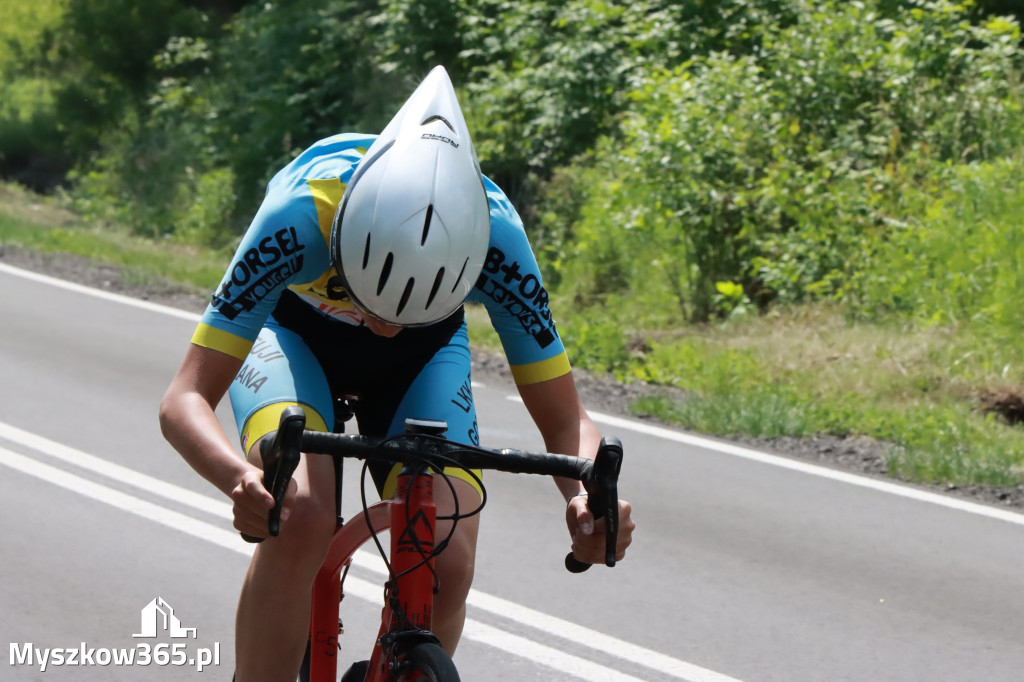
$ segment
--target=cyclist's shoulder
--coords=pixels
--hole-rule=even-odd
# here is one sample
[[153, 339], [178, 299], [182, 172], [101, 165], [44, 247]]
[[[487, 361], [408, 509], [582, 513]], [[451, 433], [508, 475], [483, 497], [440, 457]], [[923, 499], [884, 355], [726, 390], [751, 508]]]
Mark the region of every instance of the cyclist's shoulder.
[[488, 202], [491, 219], [492, 230], [519, 232], [525, 232], [521, 218], [508, 197], [502, 189], [484, 174], [483, 183]]
[[535, 258], [522, 219], [505, 193], [490, 179], [484, 176], [484, 186], [489, 205], [491, 230], [489, 248], [492, 257], [500, 253], [528, 263]]
[[301, 152], [272, 178], [250, 229], [253, 234], [258, 236], [268, 231], [275, 232], [286, 225], [297, 229], [313, 242], [315, 235], [323, 233], [327, 213], [332, 215], [346, 183], [376, 135], [345, 133], [318, 140]]
[[[485, 176], [484, 184], [490, 205], [491, 219], [491, 231], [489, 248], [477, 283], [467, 300], [476, 303], [483, 303], [491, 313], [491, 319], [505, 344], [506, 352], [529, 343], [521, 337], [547, 332], [552, 326], [547, 293], [544, 287], [539, 263], [528, 238], [523, 222], [505, 193], [493, 182]], [[546, 348], [550, 343], [543, 343], [540, 348]], [[515, 354], [518, 361], [523, 354]]]
[[[226, 323], [225, 318], [241, 330], [239, 334], [251, 340], [262, 325], [283, 289], [296, 283], [315, 282], [329, 273], [330, 263], [328, 239], [330, 225], [345, 182], [375, 137], [370, 135], [343, 134], [319, 140], [300, 153], [274, 177], [261, 204], [241, 240], [223, 281], [213, 299], [207, 322], [213, 324]], [[220, 310], [224, 315], [213, 315], [214, 309]]]
[[377, 137], [375, 135], [355, 133], [343, 133], [318, 140], [296, 155], [290, 162], [277, 172], [268, 184], [268, 197], [276, 193], [287, 194], [297, 189], [306, 189], [311, 181], [335, 180], [343, 183], [347, 181], [369, 147]]

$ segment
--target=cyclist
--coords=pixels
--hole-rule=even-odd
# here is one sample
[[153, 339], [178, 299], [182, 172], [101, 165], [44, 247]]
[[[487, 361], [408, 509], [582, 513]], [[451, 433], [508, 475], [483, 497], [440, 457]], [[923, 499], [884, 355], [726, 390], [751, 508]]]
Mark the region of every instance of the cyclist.
[[[549, 311], [547, 295], [520, 219], [501, 190], [482, 174], [448, 74], [439, 66], [426, 77], [379, 136], [343, 134], [315, 142], [273, 177], [264, 199], [195, 332], [184, 359], [160, 406], [162, 433], [190, 465], [232, 499], [236, 530], [264, 538], [272, 497], [262, 485], [258, 441], [275, 429], [282, 409], [298, 403], [307, 414], [307, 428], [330, 430], [340, 427], [335, 408], [352, 406], [361, 433], [382, 436], [402, 432], [406, 416], [446, 421], [450, 440], [479, 444], [470, 377], [470, 356], [462, 305], [467, 301], [483, 302], [502, 341], [519, 392], [549, 451], [592, 458], [601, 436], [580, 402], [566, 355]], [[281, 535], [257, 546], [242, 588], [236, 620], [237, 680], [294, 680], [303, 655], [310, 610], [310, 587], [334, 534], [334, 474], [330, 458], [303, 458], [283, 507]], [[440, 587], [435, 603], [434, 631], [451, 654], [461, 635], [474, 564], [479, 517], [460, 520], [448, 547], [435, 559]], [[567, 502], [566, 519], [576, 557], [594, 564], [603, 561], [603, 538], [586, 507], [580, 482], [560, 479], [556, 483]], [[436, 485], [438, 516], [477, 507], [480, 493], [471, 477], [452, 469], [453, 487]], [[239, 458], [213, 412], [225, 393], [229, 394], [246, 460]], [[621, 559], [631, 539], [630, 505], [622, 502], [618, 554]], [[386, 467], [371, 470], [380, 493], [392, 493], [397, 470]], [[450, 530], [439, 523], [440, 538]]]

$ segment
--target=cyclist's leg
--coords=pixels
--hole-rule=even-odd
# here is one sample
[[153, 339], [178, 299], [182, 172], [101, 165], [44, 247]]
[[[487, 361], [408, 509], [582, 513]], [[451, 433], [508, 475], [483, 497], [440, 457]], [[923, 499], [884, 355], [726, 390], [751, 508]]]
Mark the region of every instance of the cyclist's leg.
[[[478, 514], [458, 522], [444, 551], [434, 560], [439, 582], [439, 589], [435, 596], [432, 629], [449, 655], [453, 655], [460, 640], [466, 617], [466, 602], [474, 576], [477, 541], [480, 519]], [[452, 478], [453, 489], [438, 481], [435, 486], [435, 498], [438, 516], [449, 516], [455, 512], [457, 499], [460, 512], [465, 513], [474, 509], [480, 504], [480, 495], [476, 488], [460, 479]], [[437, 525], [437, 538], [447, 538], [451, 530], [451, 522], [439, 521]]]
[[[311, 584], [324, 558], [334, 531], [334, 505], [333, 464], [330, 458], [304, 456], [293, 477], [297, 488], [295, 503], [278, 537], [266, 540], [257, 547], [243, 585], [236, 618], [236, 661], [238, 682], [281, 680], [294, 680], [304, 652], [308, 632]], [[243, 446], [252, 461], [258, 463], [258, 440], [277, 428], [280, 412], [289, 405], [299, 403], [306, 411], [308, 428], [330, 429], [334, 424], [331, 395], [319, 366], [300, 338], [291, 331], [270, 327], [264, 329], [230, 393]]]
[[[476, 416], [470, 381], [470, 357], [465, 324], [453, 336], [448, 344], [436, 353], [419, 374], [400, 403], [390, 428], [391, 434], [404, 431], [404, 422], [407, 417], [441, 420], [449, 424], [447, 436], [452, 441], [478, 444]], [[433, 630], [449, 653], [454, 653], [464, 625], [466, 602], [473, 578], [479, 519], [477, 515], [458, 521], [447, 547], [434, 561], [439, 580], [439, 590], [435, 599], [433, 618]], [[451, 488], [438, 476], [434, 486], [438, 518], [454, 514], [457, 500], [460, 513], [465, 514], [477, 508], [480, 503], [480, 492], [462, 470], [449, 470]], [[438, 539], [447, 538], [452, 530], [452, 521], [439, 521], [436, 533]], [[384, 490], [384, 497], [391, 495], [397, 470], [393, 470]]]

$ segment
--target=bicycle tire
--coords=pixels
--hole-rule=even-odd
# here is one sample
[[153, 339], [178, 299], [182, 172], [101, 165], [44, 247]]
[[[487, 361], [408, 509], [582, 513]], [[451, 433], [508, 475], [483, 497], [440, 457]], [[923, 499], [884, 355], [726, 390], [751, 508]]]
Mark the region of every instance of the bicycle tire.
[[460, 677], [450, 656], [439, 645], [432, 643], [420, 643], [411, 648], [405, 656], [401, 665], [401, 672], [396, 682], [460, 682]]

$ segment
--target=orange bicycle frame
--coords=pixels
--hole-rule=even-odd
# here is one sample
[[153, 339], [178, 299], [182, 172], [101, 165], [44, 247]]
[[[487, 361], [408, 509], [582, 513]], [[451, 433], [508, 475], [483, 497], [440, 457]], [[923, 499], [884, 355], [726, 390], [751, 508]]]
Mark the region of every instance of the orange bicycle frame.
[[388, 582], [379, 635], [374, 647], [366, 682], [392, 682], [391, 668], [392, 653], [386, 645], [388, 634], [400, 631], [425, 632], [431, 629], [434, 586], [431, 555], [434, 548], [436, 509], [433, 499], [433, 478], [429, 472], [405, 467], [399, 476], [397, 492], [393, 499], [378, 502], [337, 529], [326, 559], [313, 583], [310, 634], [310, 682], [334, 682], [337, 678], [339, 644], [338, 639], [342, 571], [350, 565], [355, 551], [373, 536], [390, 528], [390, 567], [392, 579]]

